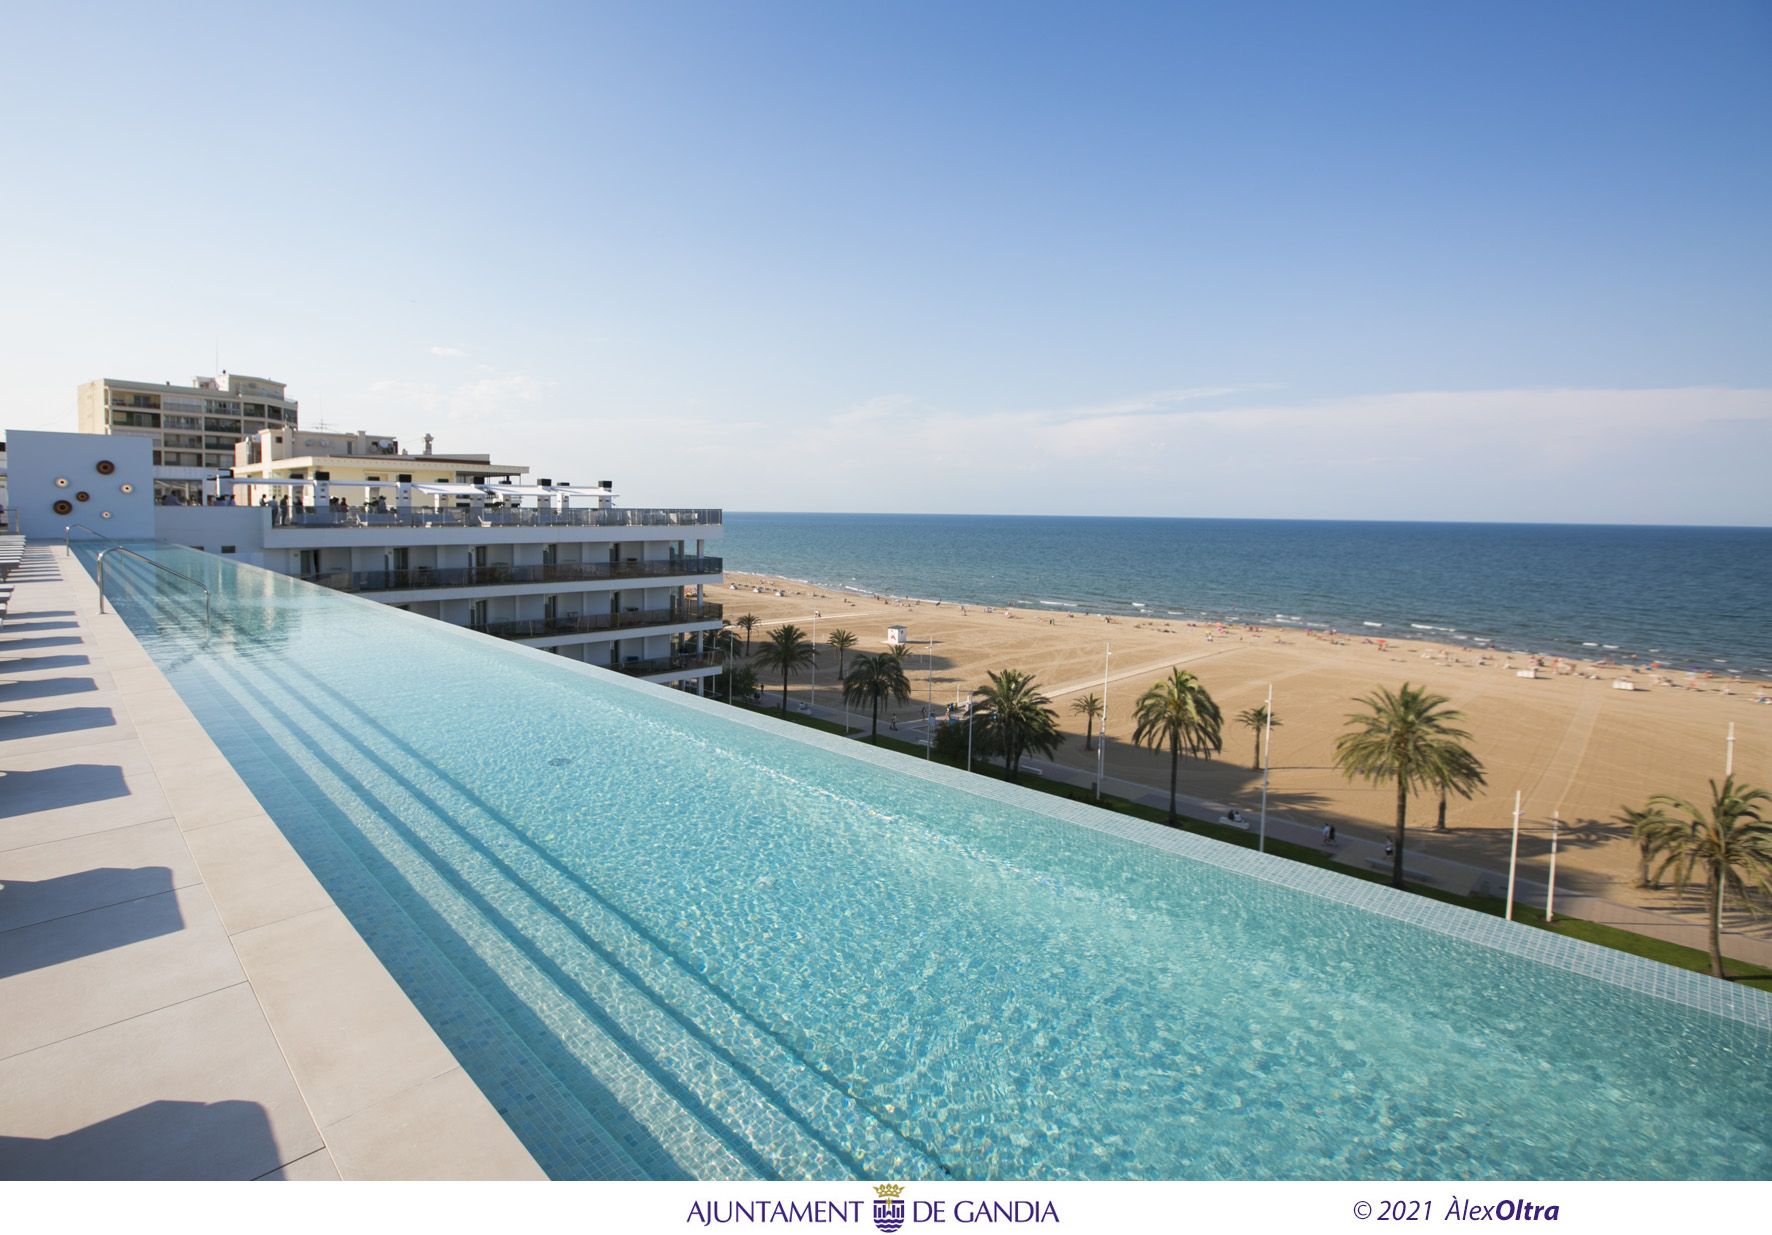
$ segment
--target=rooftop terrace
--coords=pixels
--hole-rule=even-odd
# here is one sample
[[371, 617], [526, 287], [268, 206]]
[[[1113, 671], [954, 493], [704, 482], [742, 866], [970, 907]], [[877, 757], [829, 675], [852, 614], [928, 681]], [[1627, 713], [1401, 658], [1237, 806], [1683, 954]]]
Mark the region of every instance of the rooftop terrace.
[[197, 1178], [268, 1179], [538, 1177], [536, 1164], [329, 897], [119, 618], [97, 613], [94, 583], [60, 548], [32, 547], [7, 582], [14, 588], [0, 634], [0, 1086], [0, 1178]]

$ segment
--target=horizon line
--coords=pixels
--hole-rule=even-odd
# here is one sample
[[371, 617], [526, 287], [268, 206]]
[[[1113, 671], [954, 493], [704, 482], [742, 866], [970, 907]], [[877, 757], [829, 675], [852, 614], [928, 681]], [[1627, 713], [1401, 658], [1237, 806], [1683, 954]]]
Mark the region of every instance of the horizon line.
[[916, 518], [993, 518], [1130, 519], [1283, 523], [1353, 523], [1399, 525], [1512, 527], [1559, 527], [1742, 531], [1772, 531], [1772, 524], [1586, 522], [1574, 520], [1511, 520], [1433, 519], [1310, 516], [1271, 517], [1204, 515], [1062, 514], [1048, 512], [975, 512], [875, 510], [768, 510], [721, 507], [726, 514], [757, 515], [885, 516]]

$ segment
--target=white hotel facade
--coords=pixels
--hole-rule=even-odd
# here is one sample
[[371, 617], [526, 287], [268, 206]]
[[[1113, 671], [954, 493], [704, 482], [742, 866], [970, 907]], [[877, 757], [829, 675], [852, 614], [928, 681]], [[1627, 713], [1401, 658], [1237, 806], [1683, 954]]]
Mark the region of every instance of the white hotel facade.
[[723, 581], [717, 550], [724, 520], [718, 508], [620, 507], [608, 483], [527, 482], [528, 467], [477, 454], [433, 453], [428, 435], [422, 453], [409, 453], [391, 436], [300, 428], [271, 422], [232, 446], [231, 468], [209, 470], [203, 500], [232, 498], [234, 505], [155, 505], [155, 538], [240, 559], [315, 583], [598, 666], [700, 693], [722, 667], [711, 636], [722, 627], [722, 606], [705, 599], [705, 590]]

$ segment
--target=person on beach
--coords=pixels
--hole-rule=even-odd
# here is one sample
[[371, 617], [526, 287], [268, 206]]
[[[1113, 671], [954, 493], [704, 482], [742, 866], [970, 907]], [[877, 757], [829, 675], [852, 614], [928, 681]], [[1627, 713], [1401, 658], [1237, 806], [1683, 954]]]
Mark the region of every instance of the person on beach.
[[1384, 848], [1384, 854], [1387, 859], [1394, 857], [1394, 845], [1393, 841], [1387, 839]]

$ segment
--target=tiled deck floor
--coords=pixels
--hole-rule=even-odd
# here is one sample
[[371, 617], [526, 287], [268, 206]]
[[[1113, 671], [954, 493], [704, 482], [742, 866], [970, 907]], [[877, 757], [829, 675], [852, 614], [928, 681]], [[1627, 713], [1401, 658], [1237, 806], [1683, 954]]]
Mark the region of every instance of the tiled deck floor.
[[97, 613], [97, 593], [84, 570], [57, 547], [33, 545], [10, 580], [16, 590], [0, 636], [0, 1178], [539, 1178], [534, 1161], [349, 925], [118, 618]]

